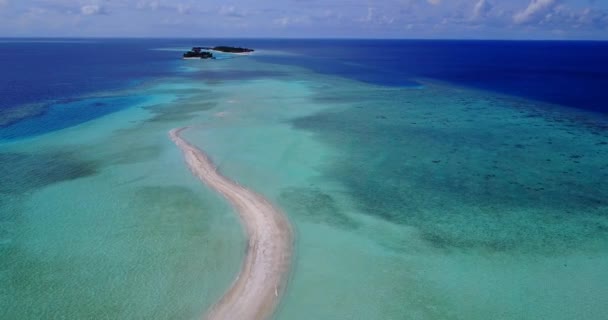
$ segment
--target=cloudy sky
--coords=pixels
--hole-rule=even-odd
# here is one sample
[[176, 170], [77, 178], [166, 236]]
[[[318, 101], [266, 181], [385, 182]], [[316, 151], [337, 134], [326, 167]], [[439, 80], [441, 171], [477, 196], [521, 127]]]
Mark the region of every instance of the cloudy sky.
[[608, 0], [243, 0], [237, 1], [201, 0], [0, 0], [0, 36], [55, 36], [82, 37], [90, 36], [157, 37], [345, 37], [371, 38], [430, 38], [523, 39], [608, 39]]

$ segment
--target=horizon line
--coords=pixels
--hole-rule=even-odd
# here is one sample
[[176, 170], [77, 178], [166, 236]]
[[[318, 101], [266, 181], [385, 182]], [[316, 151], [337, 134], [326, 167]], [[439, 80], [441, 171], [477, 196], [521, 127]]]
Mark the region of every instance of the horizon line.
[[205, 36], [198, 37], [194, 36], [165, 36], [161, 37], [145, 36], [0, 36], [0, 39], [102, 39], [147, 40], [172, 40], [209, 39], [225, 39], [248, 40], [381, 40], [424, 41], [502, 41], [539, 42], [543, 41], [548, 42], [608, 42], [608, 39], [553, 39], [549, 38], [545, 39], [499, 38], [408, 38], [386, 37], [378, 37], [374, 38], [368, 37], [279, 37], [243, 37], [227, 36], [223, 37]]

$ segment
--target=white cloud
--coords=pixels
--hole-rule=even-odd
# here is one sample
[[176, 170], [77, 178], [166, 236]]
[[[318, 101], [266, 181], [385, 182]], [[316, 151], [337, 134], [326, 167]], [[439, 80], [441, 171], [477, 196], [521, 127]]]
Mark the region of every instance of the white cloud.
[[578, 10], [565, 4], [561, 5], [559, 0], [533, 0], [526, 9], [517, 13], [513, 17], [513, 22], [522, 25], [533, 25], [554, 31], [564, 32], [568, 29], [573, 30], [573, 29], [602, 30], [608, 28], [608, 12], [604, 10], [594, 9], [588, 7]]
[[138, 9], [149, 9], [156, 10], [160, 6], [159, 1], [153, 0], [141, 0], [137, 2], [136, 7]]
[[282, 26], [286, 26], [290, 24], [290, 21], [289, 17], [282, 17], [277, 19], [276, 19], [273, 21], [274, 23]]
[[189, 14], [192, 10], [191, 6], [186, 4], [180, 4], [182, 3], [178, 4], [176, 8], [178, 12], [178, 13], [183, 14]]
[[[603, 0], [383, 0], [342, 0], [338, 1], [296, 0], [281, 1], [271, 0], [241, 1], [227, 0], [0, 0], [0, 35], [33, 34], [78, 35], [183, 35], [183, 28], [169, 27], [180, 24], [195, 26], [214, 25], [213, 31], [206, 28], [191, 28], [191, 34], [204, 33], [219, 36], [240, 36], [243, 29], [259, 36], [291, 35], [296, 36], [317, 36], [406, 37], [410, 36], [434, 38], [438, 37], [553, 38], [553, 32], [561, 29], [564, 38], [590, 38], [607, 39], [608, 21], [608, 8]], [[89, 19], [95, 15], [103, 15], [111, 13], [115, 19]], [[22, 20], [32, 21], [28, 24], [20, 24]], [[248, 25], [248, 29], [241, 28], [242, 23]]]
[[546, 14], [540, 22], [541, 24], [551, 26], [557, 28], [562, 28], [564, 27], [578, 29], [606, 29], [608, 26], [608, 12], [586, 8], [581, 11], [576, 11], [564, 6], [558, 6], [551, 12]]
[[601, 29], [605, 29], [608, 28], [608, 12], [604, 11], [600, 11], [589, 8], [586, 8], [578, 15], [577, 20], [580, 25], [585, 25], [590, 26]]
[[479, 0], [475, 5], [473, 11], [473, 18], [475, 19], [484, 18], [492, 8], [492, 5], [486, 0]]
[[80, 10], [83, 15], [92, 15], [103, 14], [104, 12], [104, 10], [102, 6], [95, 4], [91, 4], [89, 5], [85, 5], [81, 7], [81, 10]]
[[285, 16], [274, 20], [273, 23], [284, 27], [293, 25], [297, 25], [306, 24], [310, 22], [310, 18], [306, 16], [302, 16], [290, 17]]
[[371, 7], [368, 7], [367, 14], [367, 15], [362, 21], [370, 22], [370, 21], [374, 20], [375, 8]]
[[320, 12], [315, 12], [310, 15], [310, 18], [317, 21], [322, 22], [329, 22], [334, 21], [332, 22], [340, 21], [343, 17], [342, 13], [332, 10], [327, 9]]
[[531, 0], [528, 6], [522, 11], [516, 13], [513, 17], [513, 21], [517, 24], [523, 24], [532, 23], [542, 18], [553, 10], [557, 4], [557, 0]]
[[231, 17], [241, 18], [245, 16], [245, 12], [242, 11], [238, 9], [233, 5], [225, 5], [220, 8], [219, 13], [221, 15]]
[[383, 10], [380, 10], [374, 7], [368, 7], [366, 16], [353, 21], [362, 22], [368, 24], [388, 25], [393, 24], [396, 20], [396, 18], [390, 15], [383, 13]]

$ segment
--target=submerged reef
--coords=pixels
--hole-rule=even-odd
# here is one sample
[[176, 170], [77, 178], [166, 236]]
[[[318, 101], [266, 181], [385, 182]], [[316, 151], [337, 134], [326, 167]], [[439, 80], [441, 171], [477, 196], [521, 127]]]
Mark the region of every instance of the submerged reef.
[[24, 105], [17, 107], [10, 107], [6, 108], [0, 107], [0, 128], [4, 127], [8, 127], [24, 119], [38, 116], [43, 115], [48, 107], [47, 105], [40, 103], [34, 103], [32, 104]]

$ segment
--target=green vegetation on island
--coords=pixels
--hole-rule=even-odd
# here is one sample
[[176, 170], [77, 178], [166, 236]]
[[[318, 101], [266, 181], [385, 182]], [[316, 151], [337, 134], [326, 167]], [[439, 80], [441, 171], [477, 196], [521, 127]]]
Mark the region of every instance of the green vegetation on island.
[[217, 46], [215, 47], [194, 47], [189, 51], [183, 54], [183, 59], [198, 59], [196, 58], [205, 59], [216, 59], [213, 55], [209, 50], [227, 53], [246, 53], [253, 52], [253, 49], [239, 47], [223, 46]]
[[217, 47], [213, 47], [212, 50], [229, 53], [244, 53], [253, 52], [254, 50], [252, 49], [239, 47], [223, 46], [215, 46]]
[[201, 51], [204, 49], [200, 47], [193, 47], [192, 50], [187, 52], [183, 54], [183, 58], [188, 59], [193, 59], [197, 58], [204, 59], [214, 59], [213, 55], [211, 52], [205, 51]]

